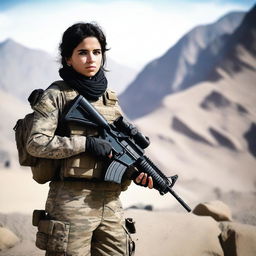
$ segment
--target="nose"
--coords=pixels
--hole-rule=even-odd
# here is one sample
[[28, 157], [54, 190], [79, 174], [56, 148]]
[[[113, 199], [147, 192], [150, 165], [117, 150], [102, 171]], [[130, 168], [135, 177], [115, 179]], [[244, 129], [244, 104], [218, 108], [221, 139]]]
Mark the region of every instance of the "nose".
[[87, 62], [89, 63], [93, 63], [95, 59], [95, 57], [93, 53], [91, 52], [89, 52], [87, 56]]

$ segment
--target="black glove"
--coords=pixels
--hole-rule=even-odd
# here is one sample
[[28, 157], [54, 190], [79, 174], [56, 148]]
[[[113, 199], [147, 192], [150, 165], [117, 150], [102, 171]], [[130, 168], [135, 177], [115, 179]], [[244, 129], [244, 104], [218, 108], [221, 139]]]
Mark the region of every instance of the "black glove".
[[96, 156], [100, 157], [100, 156], [104, 157], [109, 155], [112, 149], [112, 148], [109, 142], [103, 139], [98, 138], [90, 136], [89, 135], [86, 139], [86, 151], [90, 152], [91, 153]]
[[131, 176], [131, 178], [134, 182], [135, 184], [140, 186], [147, 187], [149, 182], [148, 183], [148, 178], [147, 180], [145, 184], [146, 185], [141, 184], [141, 181], [139, 184], [136, 180], [138, 176], [139, 176], [141, 172], [137, 171], [134, 171]]

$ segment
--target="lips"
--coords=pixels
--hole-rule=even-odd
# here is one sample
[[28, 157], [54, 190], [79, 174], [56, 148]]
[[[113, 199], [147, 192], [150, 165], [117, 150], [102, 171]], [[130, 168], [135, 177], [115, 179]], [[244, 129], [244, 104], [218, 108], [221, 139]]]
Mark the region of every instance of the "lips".
[[96, 68], [96, 66], [89, 66], [87, 67], [86, 68], [86, 69], [91, 70], [97, 69]]

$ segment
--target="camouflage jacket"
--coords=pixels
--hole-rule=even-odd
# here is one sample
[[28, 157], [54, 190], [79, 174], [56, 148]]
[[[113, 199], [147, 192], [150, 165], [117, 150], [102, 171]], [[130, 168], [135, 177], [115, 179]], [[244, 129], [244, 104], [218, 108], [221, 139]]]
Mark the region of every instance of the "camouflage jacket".
[[55, 134], [58, 125], [58, 121], [60, 116], [61, 115], [68, 100], [70, 100], [78, 94], [72, 89], [70, 89], [71, 99], [68, 99], [62, 90], [60, 90], [59, 86], [53, 84], [44, 92], [40, 100], [36, 104], [33, 108], [34, 110], [34, 119], [32, 128], [30, 136], [27, 143], [27, 151], [32, 155], [36, 157], [45, 158], [60, 159], [69, 157], [80, 153], [85, 151], [86, 137], [77, 135], [66, 137], [59, 136]]

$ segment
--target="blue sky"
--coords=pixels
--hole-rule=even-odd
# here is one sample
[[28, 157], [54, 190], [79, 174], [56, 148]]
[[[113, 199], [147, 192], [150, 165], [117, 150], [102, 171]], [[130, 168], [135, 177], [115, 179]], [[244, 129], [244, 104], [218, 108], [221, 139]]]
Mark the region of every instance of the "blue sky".
[[[239, 4], [248, 7], [254, 6], [252, 5], [255, 4], [255, 0], [210, 0], [212, 1], [206, 0], [186, 0], [183, 2], [193, 3], [191, 2], [197, 3], [214, 2], [222, 4], [232, 3]], [[0, 10], [11, 8], [16, 5], [27, 3], [29, 3], [42, 2], [46, 4], [50, 2], [53, 2], [53, 0], [1, 0], [0, 3]], [[134, 2], [154, 3], [163, 4], [171, 4], [179, 2], [180, 1], [174, 0], [134, 0]], [[109, 0], [81, 0], [79, 1], [84, 2], [103, 3], [112, 2]], [[59, 2], [59, 3], [63, 2], [67, 2], [70, 0], [54, 0], [54, 2]], [[123, 1], [121, 0], [114, 0], [117, 2]]]
[[138, 69], [151, 60], [163, 54], [186, 33], [195, 26], [214, 22], [221, 17], [231, 11], [248, 11], [255, 3], [255, 1], [247, 0], [215, 0], [211, 1], [203, 0], [143, 0], [139, 1], [131, 0], [57, 0], [53, 1], [47, 0], [42, 1], [28, 0], [0, 0], [0, 42], [8, 38], [11, 38], [27, 47], [44, 50], [57, 57], [57, 49], [62, 34], [67, 27], [76, 22], [83, 21], [95, 21], [101, 25], [107, 36], [108, 45], [111, 49], [108, 54], [113, 59], [118, 62]]

